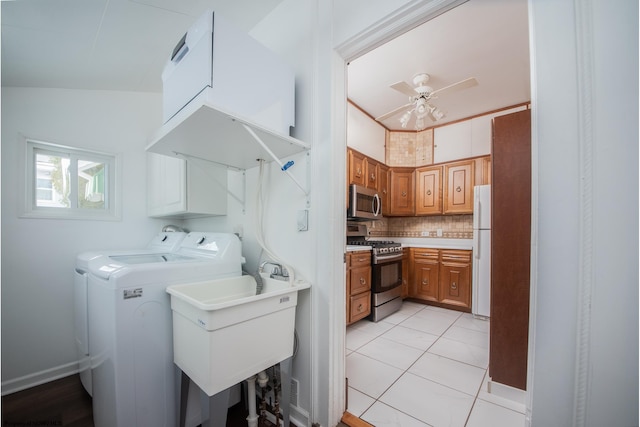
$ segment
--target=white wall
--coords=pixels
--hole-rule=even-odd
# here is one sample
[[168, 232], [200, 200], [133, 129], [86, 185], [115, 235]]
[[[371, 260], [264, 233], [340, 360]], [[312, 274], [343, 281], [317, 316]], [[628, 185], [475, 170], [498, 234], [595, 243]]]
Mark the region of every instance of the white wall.
[[532, 2], [534, 85], [533, 103], [534, 157], [537, 161], [537, 210], [534, 215], [537, 237], [534, 298], [532, 307], [535, 318], [531, 338], [535, 344], [531, 362], [532, 409], [531, 420], [534, 426], [559, 425], [638, 425], [638, 5], [636, 1], [617, 0], [611, 2], [562, 0], [554, 2]]
[[[296, 124], [291, 136], [315, 145], [310, 154], [302, 153], [281, 161], [294, 160], [294, 165], [289, 170], [301, 184], [311, 190], [308, 198], [273, 161], [265, 165], [263, 181], [265, 200], [265, 211], [257, 212], [256, 199], [260, 175], [258, 166], [243, 173], [229, 172], [229, 186], [235, 194], [242, 194], [242, 187], [246, 185], [244, 205], [232, 196], [228, 196], [228, 213], [225, 217], [193, 219], [183, 223], [190, 230], [211, 230], [232, 232], [243, 231], [242, 241], [244, 256], [248, 259], [244, 269], [251, 273], [255, 272], [261, 260], [271, 259], [262, 253], [256, 237], [256, 216], [260, 214], [265, 225], [264, 236], [269, 249], [295, 270], [296, 275], [310, 281], [313, 287], [299, 296], [296, 319], [296, 329], [299, 340], [298, 352], [294, 360], [293, 376], [300, 383], [298, 410], [292, 411], [292, 418], [306, 425], [311, 417], [312, 399], [312, 351], [316, 344], [312, 335], [312, 313], [317, 310], [313, 305], [323, 300], [318, 297], [330, 284], [318, 279], [317, 267], [330, 258], [318, 253], [318, 236], [322, 225], [318, 217], [321, 206], [321, 193], [323, 185], [322, 176], [312, 172], [318, 165], [316, 137], [313, 132], [318, 128], [314, 122], [313, 88], [315, 84], [313, 35], [317, 26], [313, 1], [285, 1], [254, 28], [249, 34], [275, 52], [294, 69], [296, 77]], [[297, 231], [297, 213], [308, 210], [309, 231]], [[322, 310], [326, 312], [328, 307], [323, 303]], [[263, 331], [268, 334], [279, 331]]]
[[[144, 148], [147, 136], [160, 120], [160, 95], [116, 92], [13, 88], [2, 87], [2, 231], [2, 386], [4, 391], [71, 373], [77, 369], [73, 322], [73, 275], [76, 254], [89, 249], [144, 247], [166, 222], [146, 218], [146, 168]], [[18, 176], [25, 168], [18, 161], [19, 132], [27, 137], [122, 155], [122, 177], [126, 185], [122, 186], [122, 221], [26, 219], [18, 218]]]

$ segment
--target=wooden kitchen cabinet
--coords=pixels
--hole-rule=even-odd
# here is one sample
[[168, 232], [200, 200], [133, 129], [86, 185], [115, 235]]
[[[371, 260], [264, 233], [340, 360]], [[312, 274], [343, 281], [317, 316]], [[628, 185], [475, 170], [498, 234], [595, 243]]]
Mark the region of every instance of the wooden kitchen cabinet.
[[391, 168], [390, 175], [390, 215], [395, 216], [413, 216], [415, 213], [415, 191], [414, 187], [415, 173], [415, 168]]
[[346, 290], [347, 294], [346, 303], [346, 314], [347, 324], [351, 324], [368, 316], [371, 312], [371, 251], [354, 251], [346, 254], [347, 264]]
[[401, 298], [407, 298], [410, 293], [409, 287], [410, 267], [411, 261], [410, 252], [410, 248], [406, 247], [403, 248], [402, 267], [402, 289]]
[[475, 185], [491, 185], [491, 156], [483, 156], [475, 159]]
[[347, 150], [348, 156], [348, 176], [349, 184], [358, 184], [356, 185], [366, 186], [367, 182], [366, 175], [366, 156], [354, 150], [349, 149]]
[[444, 191], [443, 214], [473, 214], [473, 201], [474, 169], [475, 163], [473, 159], [465, 161], [450, 163], [444, 165]]
[[381, 200], [382, 205], [382, 209], [381, 211], [383, 216], [389, 215], [390, 209], [390, 168], [383, 164], [378, 164], [378, 193]]
[[413, 248], [413, 280], [411, 286], [412, 291], [410, 296], [424, 301], [439, 302], [439, 249]]
[[471, 251], [465, 250], [442, 250], [440, 256], [440, 278], [439, 301], [444, 304], [459, 306], [465, 308], [471, 308]]
[[416, 192], [415, 215], [431, 215], [436, 214], [441, 215], [443, 211], [442, 194], [442, 166], [426, 167], [416, 169]]
[[378, 169], [379, 163], [376, 161], [367, 157], [365, 160], [365, 167], [366, 181], [365, 186], [371, 189], [378, 190]]
[[426, 248], [411, 248], [411, 263], [409, 281], [409, 297], [431, 304], [461, 311], [470, 312], [471, 308], [471, 260], [472, 252], [468, 250], [457, 250]]

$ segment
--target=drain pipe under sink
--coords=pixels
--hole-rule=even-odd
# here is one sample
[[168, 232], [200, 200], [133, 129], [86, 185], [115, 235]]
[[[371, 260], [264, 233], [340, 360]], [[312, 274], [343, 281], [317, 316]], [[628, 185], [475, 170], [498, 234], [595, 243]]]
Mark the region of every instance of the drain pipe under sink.
[[248, 399], [249, 414], [247, 418], [248, 427], [258, 427], [258, 417], [256, 409], [256, 390], [255, 383], [257, 378], [260, 387], [262, 388], [266, 386], [268, 382], [268, 377], [264, 371], [261, 372], [247, 379], [248, 391], [247, 389]]

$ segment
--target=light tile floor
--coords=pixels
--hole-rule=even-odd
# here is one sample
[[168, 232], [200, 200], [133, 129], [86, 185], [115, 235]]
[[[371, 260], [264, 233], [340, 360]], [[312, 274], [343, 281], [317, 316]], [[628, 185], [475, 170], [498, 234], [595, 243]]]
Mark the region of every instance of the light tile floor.
[[346, 369], [349, 387], [348, 394], [348, 411], [377, 427], [442, 427], [521, 427], [525, 425], [524, 405], [500, 398], [486, 392], [489, 345], [489, 321], [477, 319], [470, 314], [405, 301], [401, 310], [377, 323], [363, 320], [348, 327], [346, 337], [347, 356]]

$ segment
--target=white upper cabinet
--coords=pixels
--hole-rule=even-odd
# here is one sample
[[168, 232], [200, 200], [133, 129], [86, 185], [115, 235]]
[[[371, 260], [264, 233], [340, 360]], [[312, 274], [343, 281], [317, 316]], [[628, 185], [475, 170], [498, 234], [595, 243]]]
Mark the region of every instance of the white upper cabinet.
[[187, 161], [183, 159], [151, 153], [147, 153], [147, 207], [149, 216], [156, 217], [192, 218], [208, 216], [227, 215], [227, 173], [226, 168], [211, 165], [204, 162]]
[[447, 162], [471, 157], [482, 156], [491, 154], [492, 137], [492, 124], [493, 118], [499, 116], [527, 109], [527, 105], [517, 107], [481, 116], [449, 125], [442, 126], [434, 129], [434, 163]]
[[440, 127], [434, 129], [434, 163], [439, 163], [471, 157], [471, 150], [472, 132], [471, 121], [463, 121], [454, 124]]
[[383, 163], [385, 162], [385, 136], [386, 138], [385, 128], [378, 123], [359, 109], [348, 102], [348, 107], [347, 112], [348, 116], [347, 127], [347, 145], [371, 158]]

